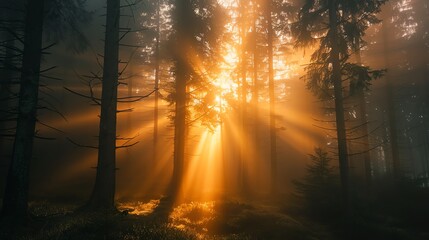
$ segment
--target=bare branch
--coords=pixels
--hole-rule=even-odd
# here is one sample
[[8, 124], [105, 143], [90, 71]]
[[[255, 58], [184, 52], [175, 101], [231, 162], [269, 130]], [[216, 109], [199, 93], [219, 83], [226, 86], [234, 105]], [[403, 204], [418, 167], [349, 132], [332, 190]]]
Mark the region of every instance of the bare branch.
[[96, 146], [84, 145], [80, 144], [74, 141], [70, 138], [67, 137], [67, 140], [71, 142], [73, 144], [78, 147], [89, 148], [94, 149], [98, 149], [100, 148]]
[[117, 145], [116, 149], [128, 148], [136, 145], [140, 142], [138, 141], [136, 142], [131, 144], [118, 146]]
[[[155, 92], [158, 90], [156, 89], [153, 90], [149, 93], [145, 95], [139, 96], [135, 96], [123, 97], [117, 98], [117, 102], [121, 103], [125, 103], [136, 102], [141, 100], [150, 96]], [[129, 99], [131, 100], [126, 100]]]
[[101, 105], [101, 99], [97, 98], [95, 98], [92, 94], [92, 89], [91, 92], [91, 96], [88, 96], [72, 90], [66, 87], [63, 88], [70, 92], [74, 94], [91, 100], [98, 105]]
[[48, 128], [61, 133], [65, 134], [65, 132], [59, 129], [49, 125], [42, 122], [38, 119], [37, 118], [37, 122], [42, 125]]
[[349, 156], [352, 156], [364, 154], [369, 152], [383, 145], [383, 143], [381, 143], [371, 148], [364, 151], [359, 152], [355, 153], [351, 153], [347, 155]]

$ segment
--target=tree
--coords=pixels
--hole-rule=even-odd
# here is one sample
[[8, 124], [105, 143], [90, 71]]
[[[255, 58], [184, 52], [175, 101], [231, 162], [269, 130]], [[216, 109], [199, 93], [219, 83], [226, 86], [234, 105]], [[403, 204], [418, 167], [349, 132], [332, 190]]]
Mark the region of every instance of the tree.
[[[207, 125], [213, 124], [213, 110], [212, 85], [209, 81], [212, 72], [216, 70], [216, 56], [219, 44], [219, 37], [223, 27], [224, 21], [220, 16], [222, 16], [222, 10], [217, 1], [211, 0], [187, 0], [185, 1], [176, 1], [173, 17], [174, 21], [174, 33], [172, 36], [174, 42], [172, 51], [175, 64], [175, 76], [174, 89], [171, 100], [175, 102], [174, 123], [174, 164], [173, 177], [171, 183], [170, 193], [173, 197], [177, 197], [183, 178], [185, 167], [185, 147], [187, 128], [198, 119]], [[196, 91], [187, 91], [192, 88]], [[195, 101], [198, 104], [191, 104]]]
[[[357, 103], [359, 106], [358, 113], [359, 111], [359, 124], [361, 136], [357, 138], [362, 139], [363, 143], [362, 150], [364, 164], [365, 172], [365, 183], [368, 190], [371, 186], [372, 180], [372, 170], [370, 154], [370, 148], [369, 135], [367, 115], [365, 93], [364, 89], [361, 89], [356, 93]], [[356, 54], [357, 54], [358, 58], [357, 64], [361, 65], [360, 56], [360, 50], [358, 50]]]
[[144, 6], [145, 10], [141, 17], [141, 23], [145, 30], [139, 37], [142, 47], [143, 56], [145, 59], [145, 65], [147, 65], [147, 74], [154, 77], [154, 91], [153, 134], [153, 159], [154, 161], [158, 160], [159, 142], [159, 102], [162, 97], [161, 90], [172, 78], [164, 72], [170, 72], [169, 68], [172, 63], [170, 53], [165, 52], [169, 36], [172, 32], [171, 19], [171, 0], [150, 0]]
[[154, 85], [155, 91], [155, 97], [154, 102], [155, 100], [154, 106], [155, 104], [154, 113], [154, 122], [153, 145], [153, 154], [155, 162], [157, 160], [158, 142], [158, 126], [159, 104], [159, 99], [160, 95], [159, 93], [160, 71], [160, 49], [161, 19], [161, 12], [160, 14], [161, 8], [161, 1], [159, 0], [157, 1], [156, 2], [156, 32], [155, 55], [155, 87]]
[[[385, 78], [386, 81], [387, 111], [389, 127], [389, 137], [390, 147], [392, 162], [392, 171], [393, 177], [395, 181], [399, 180], [401, 175], [401, 165], [399, 157], [399, 149], [397, 129], [397, 121], [395, 107], [394, 96], [393, 79], [390, 72], [387, 72]], [[389, 58], [389, 54], [388, 50], [390, 46], [392, 38], [391, 25], [389, 20], [383, 22], [382, 28], [383, 48], [383, 54], [386, 68], [391, 69], [392, 64]], [[386, 6], [387, 12], [386, 10], [385, 15], [390, 16], [392, 7], [389, 2]]]
[[[343, 204], [345, 209], [349, 211], [349, 180], [348, 157], [346, 129], [344, 112], [343, 93], [343, 81], [348, 80], [354, 83], [356, 87], [362, 88], [368, 86], [369, 81], [380, 76], [381, 71], [374, 71], [367, 67], [354, 64], [349, 62], [350, 53], [355, 49], [356, 39], [362, 40], [365, 31], [370, 25], [378, 22], [375, 14], [379, 12], [384, 0], [346, 1], [331, 0], [329, 1], [315, 1], [307, 0], [304, 4], [299, 13], [299, 20], [293, 26], [293, 31], [296, 38], [296, 47], [302, 47], [309, 46], [319, 40], [321, 46], [311, 55], [311, 62], [306, 68], [307, 87], [320, 98], [327, 99], [333, 99], [335, 104], [336, 127], [338, 147], [338, 152]], [[357, 17], [358, 21], [353, 21], [354, 17]]]
[[9, 154], [9, 149], [3, 148], [6, 146], [4, 139], [13, 136], [14, 131], [14, 122], [16, 122], [16, 115], [14, 110], [16, 103], [16, 98], [13, 93], [14, 87], [18, 83], [19, 75], [18, 67], [22, 56], [22, 50], [17, 47], [21, 43], [17, 37], [22, 38], [21, 20], [24, 12], [23, 2], [13, 3], [9, 1], [3, 1], [0, 5], [0, 12], [2, 16], [0, 20], [0, 38], [1, 40], [0, 71], [0, 146], [3, 157]]
[[273, 51], [274, 33], [272, 21], [272, 9], [273, 1], [269, 0], [266, 4], [265, 10], [267, 25], [267, 32], [268, 54], [268, 78], [269, 84], [270, 114], [269, 116], [270, 120], [270, 152], [271, 174], [271, 194], [275, 194], [277, 191], [277, 152], [276, 129], [276, 122], [275, 117], [276, 113], [275, 106], [275, 93], [274, 78], [273, 55]]
[[192, 38], [193, 34], [190, 27], [192, 24], [193, 8], [189, 0], [182, 1], [176, 1], [175, 12], [176, 26], [175, 26], [177, 37], [176, 36], [177, 47], [183, 50], [175, 52], [176, 69], [175, 94], [174, 141], [174, 167], [171, 190], [173, 197], [176, 197], [183, 180], [184, 165], [185, 157], [186, 112], [186, 84], [190, 74], [191, 70], [189, 59], [192, 49]]
[[17, 220], [22, 220], [27, 216], [28, 206], [28, 180], [30, 160], [32, 157], [32, 151], [34, 134], [36, 122], [36, 116], [38, 97], [39, 77], [41, 57], [44, 2], [45, 0], [27, 1], [27, 9], [25, 30], [24, 49], [22, 64], [22, 68], [20, 90], [18, 115], [16, 135], [13, 150], [13, 156], [8, 175], [4, 198], [2, 211], [3, 215], [17, 218]]
[[271, 183], [270, 190], [272, 194], [276, 194], [277, 190], [277, 148], [276, 125], [276, 102], [277, 98], [275, 93], [276, 91], [275, 79], [274, 78], [276, 69], [274, 69], [274, 52], [280, 48], [276, 45], [282, 45], [284, 49], [289, 48], [284, 46], [289, 43], [283, 42], [276, 42], [277, 38], [276, 29], [283, 29], [283, 34], [291, 34], [288, 30], [290, 24], [287, 22], [293, 19], [292, 11], [293, 7], [289, 2], [274, 0], [270, 0], [265, 2], [263, 9], [264, 11], [264, 17], [266, 24], [266, 44], [267, 46], [266, 57], [268, 72], [268, 81], [269, 103], [269, 120], [270, 154], [270, 161], [271, 169], [270, 167]]
[[[37, 0], [35, 1], [26, 1], [26, 10], [24, 36], [24, 40], [19, 39], [23, 44], [23, 53], [22, 57], [19, 95], [19, 99], [17, 115], [17, 123], [15, 136], [12, 153], [12, 158], [9, 169], [3, 203], [2, 210], [3, 215], [14, 218], [19, 221], [24, 221], [28, 211], [29, 168], [32, 155], [37, 117], [39, 89], [41, 73], [45, 71], [40, 69], [42, 52], [47, 49], [42, 47], [43, 39], [43, 29], [45, 28], [56, 32], [62, 24], [54, 25], [58, 28], [53, 29], [48, 26], [44, 25], [44, 19], [49, 18], [58, 20], [65, 16], [61, 14], [53, 16], [51, 13], [57, 13], [65, 8], [51, 8], [56, 2], [53, 0], [49, 1]], [[69, 10], [69, 19], [65, 23], [74, 25], [72, 31], [77, 31], [77, 24], [88, 19], [74, 19], [73, 16], [82, 16], [88, 14], [82, 7], [85, 1], [76, 1], [71, 0], [63, 2], [62, 6]], [[57, 40], [62, 40], [64, 35], [58, 35]], [[15, 6], [19, 6], [22, 1], [18, 1]], [[73, 6], [77, 7], [71, 10], [67, 8]], [[69, 31], [62, 29], [64, 33]]]
[[324, 149], [320, 148], [314, 148], [314, 154], [308, 154], [311, 160], [311, 164], [307, 165], [305, 177], [300, 181], [294, 181], [297, 197], [303, 202], [302, 204], [306, 209], [307, 213], [317, 217], [321, 217], [332, 216], [338, 212], [338, 205], [339, 201], [338, 197], [339, 193], [338, 177], [336, 173], [336, 169], [330, 164], [332, 160]]
[[119, 50], [119, 30], [120, 8], [120, 0], [107, 0], [106, 27], [105, 35], [104, 58], [102, 84], [101, 109], [99, 132], [98, 160], [95, 184], [90, 199], [87, 206], [93, 209], [111, 210], [115, 209], [114, 201], [116, 177], [116, 131], [117, 109], [117, 102], [118, 72]]
[[[238, 175], [239, 179], [239, 188], [243, 195], [249, 194], [250, 187], [249, 184], [248, 167], [249, 157], [246, 157], [246, 148], [249, 144], [250, 138], [248, 131], [249, 127], [248, 122], [249, 118], [249, 105], [247, 98], [250, 87], [248, 81], [249, 64], [248, 59], [251, 59], [251, 50], [255, 51], [256, 47], [256, 31], [255, 33], [256, 26], [253, 26], [255, 21], [254, 17], [251, 11], [251, 1], [239, 0], [239, 10], [238, 14], [239, 18], [239, 31], [240, 45], [239, 58], [240, 100], [240, 127], [241, 137], [239, 161], [239, 171]], [[256, 98], [255, 94], [256, 88], [253, 88], [252, 100], [256, 104]], [[254, 84], [257, 76], [256, 68], [254, 67], [253, 76]], [[251, 26], [253, 30], [253, 35], [248, 31]], [[256, 115], [256, 110], [252, 113]]]
[[[277, 36], [278, 33], [289, 34], [289, 22], [292, 18], [291, 9], [291, 4], [287, 1], [272, 0], [274, 1], [239, 1], [235, 15], [239, 19], [237, 20], [238, 30], [236, 35], [239, 40], [239, 44], [237, 44], [239, 61], [237, 68], [238, 78], [237, 83], [240, 87], [238, 96], [240, 97], [241, 103], [238, 109], [240, 109], [240, 128], [242, 140], [239, 159], [240, 164], [239, 173], [239, 181], [243, 194], [249, 194], [249, 184], [248, 167], [252, 161], [256, 162], [260, 159], [263, 159], [261, 152], [254, 148], [250, 149], [245, 147], [250, 145], [259, 147], [261, 138], [259, 126], [262, 120], [259, 115], [259, 102], [266, 98], [269, 99], [270, 109], [269, 111], [270, 123], [268, 131], [270, 134], [270, 156], [268, 164], [271, 165], [270, 176], [271, 174], [271, 183], [276, 184], [276, 147], [275, 106], [276, 98], [275, 94], [276, 88], [274, 77], [276, 69], [274, 69], [274, 57], [287, 58], [283, 51], [287, 49], [288, 40], [280, 40]], [[265, 82], [268, 82], [268, 94], [264, 91], [266, 87]], [[251, 94], [250, 104], [246, 98]], [[272, 185], [270, 192], [276, 186]]]
[[[367, 117], [366, 100], [365, 93], [367, 89], [360, 87], [356, 88], [354, 85], [360, 83], [351, 83], [350, 94], [352, 98], [358, 106], [357, 112], [358, 124], [356, 131], [361, 135], [355, 138], [357, 140], [362, 140], [362, 147], [358, 149], [362, 151], [356, 154], [359, 156], [363, 156], [365, 180], [365, 184], [368, 191], [371, 187], [372, 177], [372, 170], [370, 154], [370, 150], [368, 124]], [[362, 60], [361, 51], [362, 47], [363, 47], [359, 38], [354, 40], [355, 44], [354, 45], [355, 49], [353, 49], [355, 58], [355, 63], [358, 65], [362, 65]], [[353, 22], [356, 22], [356, 17], [353, 15]], [[364, 78], [366, 75], [358, 76], [359, 77]], [[366, 74], [363, 71], [362, 74]]]

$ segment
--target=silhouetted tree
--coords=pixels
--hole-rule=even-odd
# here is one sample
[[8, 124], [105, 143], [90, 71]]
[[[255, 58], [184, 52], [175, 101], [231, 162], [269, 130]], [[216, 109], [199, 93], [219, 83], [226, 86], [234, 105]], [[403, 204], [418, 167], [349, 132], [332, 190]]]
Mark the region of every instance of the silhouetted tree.
[[3, 148], [6, 144], [6, 138], [13, 136], [16, 120], [16, 97], [14, 94], [14, 86], [18, 85], [19, 73], [19, 67], [22, 56], [22, 49], [18, 46], [23, 42], [19, 41], [22, 37], [22, 21], [24, 13], [23, 1], [18, 1], [14, 3], [9, 0], [0, 3], [0, 38], [1, 42], [0, 61], [1, 65], [0, 66], [0, 146], [3, 157], [10, 154], [9, 149]]
[[274, 76], [273, 57], [273, 53], [274, 31], [272, 21], [272, 13], [273, 1], [269, 0], [265, 7], [265, 13], [267, 24], [267, 32], [268, 54], [268, 74], [269, 88], [270, 110], [270, 152], [271, 174], [271, 193], [274, 194], [277, 192], [277, 152], [276, 129], [276, 125], [275, 114], [276, 116], [275, 104], [276, 100], [275, 95]]
[[[55, 33], [58, 28], [67, 27], [62, 23], [74, 25], [73, 31], [77, 31], [77, 24], [82, 20], [86, 21], [89, 18], [81, 19], [73, 19], [74, 16], [86, 15], [88, 13], [82, 8], [85, 1], [62, 1], [62, 8], [53, 8], [54, 0], [48, 1], [27, 1], [25, 10], [26, 14], [25, 19], [24, 39], [19, 39], [23, 44], [23, 49], [22, 62], [20, 68], [21, 75], [20, 79], [19, 100], [17, 114], [17, 123], [15, 136], [12, 153], [12, 159], [9, 168], [2, 208], [3, 215], [13, 217], [22, 222], [27, 215], [28, 207], [29, 169], [32, 156], [37, 118], [37, 113], [39, 97], [39, 82], [42, 70], [40, 69], [42, 53], [44, 50], [42, 46], [43, 41], [43, 29], [47, 29]], [[76, 8], [68, 9], [69, 19], [56, 25], [57, 29], [44, 25], [44, 19], [59, 20], [63, 18], [64, 14], [52, 15], [64, 10], [64, 8], [72, 7], [77, 6]], [[57, 40], [64, 40], [63, 35], [59, 35]], [[20, 6], [21, 1], [17, 1], [15, 7]], [[8, 31], [13, 33], [13, 28]], [[64, 33], [68, 31], [63, 29]], [[14, 36], [20, 36], [15, 33]]]
[[276, 125], [276, 105], [277, 97], [275, 93], [276, 91], [276, 86], [274, 76], [275, 76], [274, 61], [275, 54], [283, 54], [277, 51], [282, 47], [277, 46], [281, 44], [283, 48], [288, 48], [285, 46], [288, 42], [279, 42], [276, 30], [282, 29], [282, 34], [290, 34], [289, 29], [290, 25], [289, 22], [294, 18], [292, 11], [293, 5], [288, 2], [276, 0], [270, 0], [263, 3], [264, 17], [266, 24], [265, 28], [266, 38], [265, 38], [267, 47], [266, 58], [268, 73], [269, 110], [269, 124], [270, 146], [270, 156], [271, 192], [274, 195], [277, 191], [277, 148]]
[[106, 22], [103, 71], [102, 84], [101, 109], [99, 132], [98, 160], [95, 184], [90, 199], [88, 203], [88, 207], [95, 209], [111, 210], [115, 209], [114, 201], [116, 178], [116, 131], [117, 109], [117, 93], [118, 83], [119, 39], [120, 1], [121, 0], [107, 0], [106, 17]]
[[13, 151], [13, 156], [8, 175], [5, 193], [4, 195], [2, 213], [7, 216], [15, 217], [21, 220], [27, 216], [28, 206], [28, 183], [29, 167], [32, 156], [33, 141], [36, 121], [36, 116], [38, 97], [39, 77], [41, 57], [43, 20], [44, 0], [27, 1], [27, 8], [23, 58], [22, 68], [17, 127]]
[[157, 154], [159, 150], [159, 101], [163, 96], [160, 91], [172, 81], [172, 77], [169, 75], [172, 63], [171, 54], [168, 50], [168, 38], [173, 32], [171, 24], [171, 6], [172, 0], [151, 0], [144, 4], [144, 12], [141, 17], [141, 22], [145, 30], [139, 37], [141, 41], [143, 56], [145, 59], [145, 65], [147, 65], [148, 75], [154, 75], [154, 89], [156, 90], [154, 94], [153, 130], [153, 161], [157, 160]]
[[330, 215], [338, 213], [339, 196], [340, 192], [339, 185], [339, 181], [336, 168], [331, 165], [332, 159], [329, 157], [327, 152], [321, 148], [314, 148], [314, 154], [310, 154], [311, 163], [307, 165], [305, 177], [300, 181], [294, 181], [295, 188], [297, 197], [299, 198], [300, 202], [308, 214], [318, 217], [326, 217]]
[[248, 65], [247, 58], [248, 60], [248, 55], [247, 51], [249, 40], [248, 26], [249, 24], [249, 1], [239, 0], [239, 13], [238, 11], [239, 18], [239, 35], [241, 44], [239, 54], [239, 67], [240, 89], [240, 123], [241, 141], [240, 146], [238, 178], [240, 191], [244, 194], [247, 194], [249, 190], [248, 175], [247, 163], [248, 159], [245, 158], [247, 150], [245, 148], [248, 144], [249, 138], [247, 130], [248, 114], [248, 105], [247, 101], [248, 85], [247, 79]]
[[[211, 84], [208, 80], [214, 70], [215, 71], [217, 62], [215, 61], [219, 42], [219, 37], [222, 30], [225, 19], [221, 19], [222, 10], [217, 2], [212, 0], [188, 0], [184, 1], [176, 1], [173, 17], [174, 21], [173, 49], [173, 56], [175, 63], [175, 67], [174, 71], [175, 75], [174, 91], [172, 100], [175, 102], [174, 123], [175, 130], [174, 137], [174, 167], [171, 188], [171, 195], [176, 196], [182, 183], [184, 170], [186, 133], [188, 128], [194, 121], [199, 120], [210, 126], [213, 122], [214, 113], [213, 106], [214, 104], [211, 91]], [[198, 104], [191, 104], [193, 99], [197, 99]], [[187, 91], [192, 87], [195, 91]]]
[[191, 68], [189, 58], [191, 57], [192, 51], [193, 34], [190, 27], [193, 23], [192, 18], [194, 15], [193, 8], [189, 0], [182, 1], [176, 1], [175, 14], [176, 26], [175, 26], [177, 37], [176, 36], [177, 46], [175, 56], [176, 66], [175, 95], [174, 138], [174, 167], [172, 183], [172, 195], [175, 196], [181, 185], [183, 180], [184, 165], [185, 157], [186, 111], [186, 84], [191, 72]]
[[[348, 1], [339, 1], [335, 0], [327, 1], [315, 1], [307, 0], [304, 4], [299, 13], [299, 21], [294, 24], [293, 31], [297, 39], [296, 46], [308, 46], [314, 44], [319, 40], [321, 46], [312, 54], [311, 63], [306, 67], [307, 73], [307, 87], [315, 93], [318, 97], [328, 99], [333, 99], [335, 103], [336, 129], [337, 136], [341, 183], [342, 187], [342, 196], [345, 209], [348, 209], [349, 203], [349, 169], [346, 131], [344, 111], [343, 94], [343, 80], [349, 80], [357, 88], [363, 88], [367, 86], [370, 80], [380, 76], [381, 71], [373, 71], [366, 67], [351, 63], [348, 60], [351, 52], [355, 49], [356, 39], [361, 39], [369, 25], [379, 22], [374, 15], [380, 11], [381, 5], [386, 1], [382, 0]], [[354, 17], [357, 17], [358, 21], [353, 21]]]
[[156, 32], [155, 55], [155, 93], [154, 106], [155, 104], [154, 113], [154, 121], [153, 144], [153, 150], [154, 160], [156, 161], [157, 159], [158, 145], [158, 129], [159, 101], [160, 95], [159, 91], [160, 73], [160, 61], [161, 63], [160, 54], [160, 47], [161, 39], [160, 41], [161, 29], [161, 2], [162, 1], [158, 0], [156, 2], [156, 17], [155, 15], [156, 23]]

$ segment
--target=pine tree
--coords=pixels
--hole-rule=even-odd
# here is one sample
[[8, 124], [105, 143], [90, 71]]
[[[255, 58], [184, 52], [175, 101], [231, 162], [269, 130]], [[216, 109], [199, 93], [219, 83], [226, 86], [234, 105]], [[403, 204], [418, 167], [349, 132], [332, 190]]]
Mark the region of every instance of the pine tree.
[[[45, 30], [58, 35], [54, 39], [59, 41], [63, 41], [67, 39], [66, 34], [72, 32], [78, 34], [78, 24], [90, 20], [90, 13], [83, 8], [85, 1], [73, 1], [75, 0], [61, 1], [54, 0], [46, 1], [37, 1], [26, 1], [25, 8], [24, 34], [22, 62], [20, 68], [20, 79], [19, 98], [17, 114], [17, 122], [15, 136], [12, 153], [12, 158], [9, 169], [8, 174], [2, 209], [3, 215], [12, 217], [19, 221], [24, 221], [28, 213], [29, 168], [32, 157], [34, 139], [37, 120], [37, 110], [39, 107], [39, 90], [41, 70], [40, 68], [43, 49], [43, 37]], [[85, 46], [85, 38], [80, 34], [79, 41], [73, 41], [81, 43], [75, 50], [82, 50]], [[18, 10], [22, 5], [24, 1], [15, 1], [13, 6]], [[54, 20], [55, 24], [45, 24], [47, 19]], [[12, 32], [16, 29], [8, 29]]]
[[294, 183], [297, 195], [302, 202], [302, 205], [307, 209], [308, 213], [319, 217], [323, 216], [325, 217], [331, 214], [335, 214], [339, 201], [339, 185], [338, 178], [335, 167], [331, 166], [332, 159], [329, 157], [327, 152], [321, 148], [314, 148], [314, 154], [309, 155], [311, 162], [306, 169], [307, 170], [306, 175], [301, 181], [295, 181]]
[[[311, 62], [306, 68], [307, 87], [316, 95], [321, 98], [334, 100], [335, 105], [336, 127], [338, 145], [338, 149], [343, 205], [345, 209], [349, 210], [349, 175], [347, 142], [343, 100], [344, 96], [343, 91], [343, 81], [347, 80], [355, 85], [352, 87], [362, 88], [368, 86], [370, 80], [381, 75], [381, 71], [373, 71], [367, 67], [354, 64], [349, 62], [349, 57], [355, 48], [357, 38], [361, 40], [368, 26], [379, 21], [374, 15], [379, 12], [384, 0], [344, 1], [335, 0], [323, 1], [317, 1], [307, 0], [304, 4], [299, 13], [299, 20], [293, 25], [293, 31], [296, 38], [296, 46], [301, 47], [310, 46], [318, 41], [321, 46], [311, 55]], [[354, 17], [357, 17], [358, 21], [353, 21]]]

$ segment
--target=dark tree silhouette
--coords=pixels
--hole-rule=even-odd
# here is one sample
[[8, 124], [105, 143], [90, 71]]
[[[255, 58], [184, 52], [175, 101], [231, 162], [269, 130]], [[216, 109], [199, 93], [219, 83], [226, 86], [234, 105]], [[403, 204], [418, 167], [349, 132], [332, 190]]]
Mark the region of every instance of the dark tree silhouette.
[[277, 152], [276, 129], [276, 121], [275, 117], [276, 113], [275, 104], [276, 100], [275, 95], [274, 74], [273, 59], [273, 53], [274, 31], [272, 21], [272, 15], [273, 1], [269, 0], [265, 7], [265, 13], [267, 24], [267, 32], [268, 54], [268, 74], [269, 88], [270, 110], [270, 116], [269, 114], [270, 122], [270, 153], [271, 175], [271, 194], [277, 194]]
[[7, 138], [13, 136], [16, 120], [16, 97], [14, 93], [15, 86], [17, 85], [19, 77], [19, 67], [22, 56], [22, 50], [19, 45], [22, 44], [22, 25], [21, 21], [25, 13], [22, 0], [14, 3], [9, 0], [0, 3], [0, 37], [1, 41], [0, 64], [0, 130], [0, 146], [2, 153], [2, 157], [6, 157], [10, 154], [9, 149], [4, 148], [7, 144]]
[[88, 205], [91, 209], [110, 210], [115, 210], [114, 200], [116, 177], [116, 136], [117, 104], [118, 72], [119, 50], [119, 31], [120, 9], [120, 0], [107, 0], [106, 25], [105, 37], [102, 85], [101, 108], [99, 132], [98, 160], [95, 184]]
[[176, 51], [174, 56], [176, 64], [175, 95], [174, 140], [174, 166], [171, 190], [172, 197], [176, 197], [183, 180], [185, 155], [186, 114], [186, 85], [191, 73], [191, 68], [189, 59], [192, 52], [192, 39], [193, 33], [190, 27], [192, 25], [194, 13], [190, 0], [176, 1], [175, 12], [176, 47]]
[[302, 205], [305, 209], [307, 214], [318, 217], [321, 217], [325, 219], [329, 216], [337, 213], [338, 211], [339, 197], [338, 199], [339, 191], [339, 183], [336, 168], [332, 166], [331, 160], [332, 161], [325, 149], [319, 148], [314, 148], [314, 154], [309, 154], [311, 162], [306, 168], [306, 176], [300, 181], [295, 181], [294, 183], [297, 197], [302, 201]]
[[13, 155], [9, 170], [3, 202], [2, 213], [7, 216], [14, 217], [18, 220], [23, 220], [27, 216], [28, 206], [28, 201], [29, 167], [32, 156], [33, 141], [35, 130], [37, 105], [38, 99], [39, 77], [41, 57], [43, 21], [44, 0], [30, 1], [27, 2], [27, 12], [25, 22], [25, 33], [20, 90], [17, 126], [15, 140], [13, 148]]
[[[345, 209], [349, 209], [349, 167], [346, 130], [343, 99], [344, 97], [343, 90], [344, 80], [349, 80], [355, 88], [362, 88], [366, 87], [371, 79], [379, 77], [382, 72], [378, 71], [373, 71], [366, 67], [351, 63], [349, 61], [350, 54], [356, 49], [356, 39], [361, 39], [369, 25], [379, 22], [375, 15], [379, 12], [381, 6], [385, 1], [380, 0], [350, 1], [345, 2], [336, 0], [326, 1], [305, 1], [305, 2], [299, 13], [299, 21], [294, 24], [293, 31], [297, 39], [297, 46], [308, 46], [314, 44], [318, 39], [320, 42], [320, 46], [312, 55], [311, 62], [306, 69], [307, 71], [307, 87], [315, 93], [318, 97], [328, 99], [333, 99], [335, 103], [336, 126], [341, 183], [342, 187], [342, 196]], [[357, 17], [358, 21], [353, 21], [354, 17]]]
[[[285, 29], [289, 29], [289, 24], [287, 22], [292, 20], [293, 16], [292, 11], [293, 7], [290, 3], [276, 0], [269, 0], [264, 3], [263, 9], [264, 11], [264, 18], [266, 22], [266, 44], [267, 46], [266, 57], [268, 72], [268, 81], [269, 103], [269, 120], [270, 154], [270, 161], [271, 189], [270, 191], [274, 196], [277, 192], [277, 177], [278, 173], [277, 164], [277, 143], [276, 120], [276, 103], [277, 97], [275, 93], [276, 91], [276, 86], [274, 77], [276, 69], [274, 69], [274, 58], [276, 47], [276, 43], [277, 35], [275, 30], [280, 28]], [[284, 30], [282, 34], [289, 34], [289, 30]]]
[[154, 121], [153, 144], [153, 160], [155, 161], [157, 160], [158, 144], [158, 133], [159, 103], [160, 95], [159, 91], [160, 79], [160, 65], [161, 61], [160, 52], [160, 46], [161, 42], [160, 38], [161, 32], [161, 0], [156, 0], [156, 15], [155, 17], [156, 21], [156, 25], [155, 60], [155, 84], [154, 88], [155, 88], [154, 111]]
[[[88, 16], [89, 13], [82, 8], [85, 1], [79, 1], [78, 5], [73, 1], [68, 1], [60, 8], [53, 8], [54, 0], [48, 1], [27, 1], [25, 7], [26, 16], [25, 17], [24, 40], [18, 38], [23, 44], [23, 48], [22, 62], [20, 68], [21, 75], [20, 79], [19, 98], [16, 130], [12, 153], [12, 158], [9, 169], [3, 203], [2, 211], [4, 215], [12, 217], [20, 221], [24, 221], [27, 215], [28, 207], [29, 171], [30, 163], [32, 156], [36, 125], [39, 96], [39, 89], [41, 72], [47, 71], [40, 69], [42, 53], [45, 50], [42, 45], [43, 41], [43, 29], [49, 29], [54, 33], [58, 31], [44, 24], [44, 19], [60, 20], [65, 16], [61, 14], [53, 14], [73, 6], [77, 7], [66, 11], [71, 19], [62, 23], [57, 23], [56, 27], [60, 28], [70, 24], [74, 26], [73, 31], [78, 33], [77, 24], [81, 21], [86, 21], [90, 18], [74, 19], [73, 16]], [[19, 9], [23, 1], [16, 1], [14, 6]], [[15, 37], [19, 35], [12, 29], [8, 29]], [[64, 37], [58, 37], [57, 40], [64, 40]], [[63, 29], [64, 33], [68, 31]], [[81, 47], [86, 46], [83, 43]], [[85, 38], [82, 36], [81, 41]]]
[[[182, 183], [185, 166], [185, 145], [187, 132], [187, 128], [194, 122], [198, 120], [209, 127], [219, 123], [215, 121], [220, 117], [214, 115], [214, 102], [212, 85], [208, 80], [211, 73], [215, 71], [217, 62], [212, 60], [217, 58], [219, 42], [225, 19], [220, 18], [222, 15], [222, 10], [217, 2], [212, 0], [187, 0], [185, 1], [177, 1], [174, 7], [173, 17], [174, 23], [174, 29], [172, 49], [175, 66], [175, 80], [172, 98], [175, 104], [174, 119], [174, 168], [170, 191], [173, 197], [177, 195]], [[198, 99], [199, 104], [191, 104], [190, 99]], [[206, 69], [200, 69], [199, 64], [207, 64]], [[186, 89], [193, 87], [197, 90], [191, 92]]]

